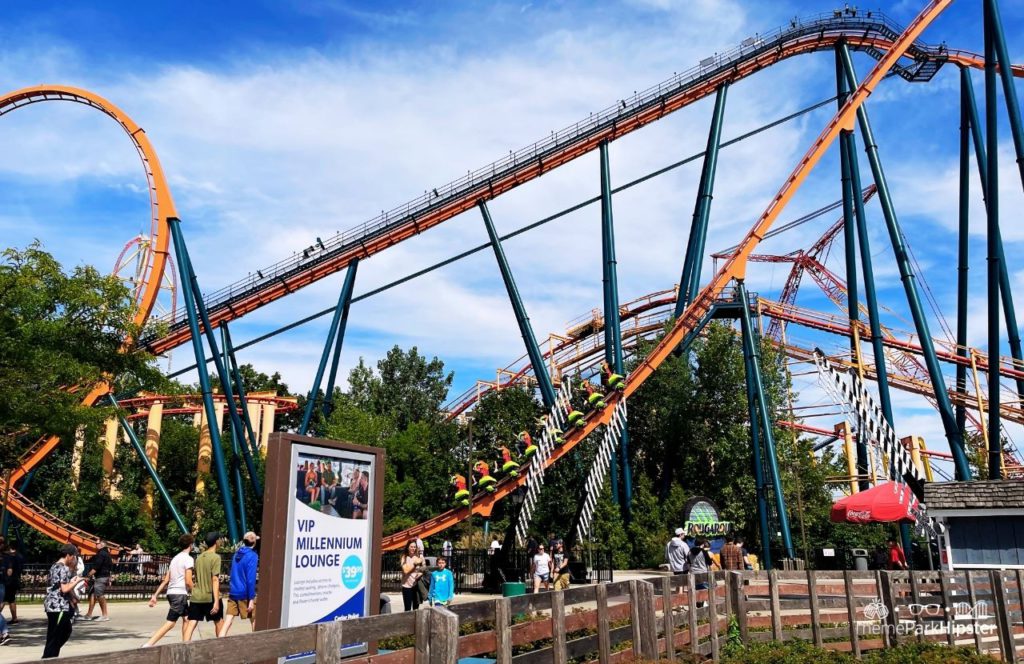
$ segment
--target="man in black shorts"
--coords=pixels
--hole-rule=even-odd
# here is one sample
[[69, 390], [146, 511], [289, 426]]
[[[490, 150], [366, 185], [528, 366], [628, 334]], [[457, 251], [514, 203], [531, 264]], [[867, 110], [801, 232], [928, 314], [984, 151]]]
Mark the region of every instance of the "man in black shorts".
[[188, 621], [183, 640], [190, 641], [199, 621], [214, 622], [214, 636], [219, 635], [224, 614], [222, 602], [220, 598], [220, 583], [221, 559], [217, 551], [221, 536], [219, 532], [209, 532], [206, 537], [206, 550], [198, 556], [195, 562], [195, 581], [188, 612]]
[[[83, 620], [109, 621], [106, 591], [109, 584], [113, 566], [113, 562], [106, 543], [101, 541], [96, 543], [97, 551], [91, 561], [91, 569], [88, 575], [93, 583], [87, 612]], [[101, 615], [93, 617], [93, 611], [97, 603], [99, 604]]]
[[17, 595], [21, 585], [21, 578], [24, 566], [24, 557], [18, 552], [16, 542], [8, 545], [7, 550], [3, 557], [4, 561], [0, 568], [4, 570], [6, 577], [4, 588], [4, 594], [0, 608], [0, 612], [5, 604], [11, 609], [11, 619], [7, 624], [12, 625], [19, 622], [17, 615]]
[[[149, 607], [155, 607], [160, 593], [167, 587], [167, 599], [169, 607], [165, 623], [157, 630], [143, 647], [150, 647], [155, 645], [166, 633], [172, 629], [178, 620], [186, 617], [188, 606], [188, 593], [194, 588], [194, 560], [190, 557], [194, 537], [189, 534], [183, 534], [178, 539], [179, 553], [171, 560], [167, 573], [149, 601]], [[183, 641], [188, 622], [184, 621], [182, 627]]]

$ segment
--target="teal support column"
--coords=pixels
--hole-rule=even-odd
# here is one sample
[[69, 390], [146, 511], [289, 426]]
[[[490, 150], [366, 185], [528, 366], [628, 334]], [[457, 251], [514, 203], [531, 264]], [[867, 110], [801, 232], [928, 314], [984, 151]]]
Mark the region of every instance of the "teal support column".
[[537, 381], [540, 389], [545, 408], [549, 409], [556, 403], [556, 394], [542, 354], [537, 343], [527, 314], [523, 304], [502, 246], [485, 201], [481, 200], [478, 204], [511, 304]]
[[724, 84], [717, 89], [715, 103], [698, 190], [680, 282], [674, 316], [678, 318], [695, 297], [700, 287], [701, 271], [714, 186], [728, 84]]
[[[186, 272], [190, 271], [180, 227], [180, 219], [172, 217], [168, 220], [181, 278], [181, 283], [190, 331], [190, 336], [195, 356], [207, 422], [217, 422], [210, 381], [195, 307], [196, 299], [193, 293], [193, 281]], [[237, 542], [240, 535], [224, 459], [219, 429], [211, 425], [210, 430], [212, 453], [217, 483], [225, 513], [225, 518], [231, 542]]]
[[[1002, 440], [1000, 422], [1000, 376], [999, 372], [1000, 340], [999, 313], [1000, 287], [999, 279], [1000, 263], [999, 246], [1000, 242], [998, 174], [998, 112], [996, 58], [992, 6], [986, 1], [984, 26], [985, 66], [987, 175], [986, 181], [987, 261], [987, 316], [988, 336], [987, 340], [989, 401], [988, 406], [988, 479], [1000, 479], [1002, 475]], [[999, 62], [1005, 66], [1005, 61]]]
[[[225, 399], [225, 409], [229, 416], [233, 431], [240, 435], [243, 430], [233, 392], [232, 384], [227, 367], [219, 352], [215, 334], [211, 325], [195, 272], [183, 236], [180, 236], [179, 269], [184, 262], [188, 270], [183, 272], [190, 281], [192, 294], [202, 327], [214, 362]], [[262, 500], [263, 492], [262, 484], [257, 473], [254, 460], [248, 448], [243, 447], [241, 451], [246, 463], [251, 483], [258, 499]]]
[[[240, 456], [241, 448], [247, 445], [245, 438], [246, 432], [242, 429], [238, 429], [232, 424], [231, 432], [232, 454], [230, 469], [234, 484], [235, 494], [238, 504], [240, 529], [243, 533], [248, 532], [245, 495], [244, 487], [241, 470]], [[234, 382], [231, 373], [230, 359], [228, 353], [228, 348], [223, 328], [221, 328], [221, 342], [222, 362], [228, 373], [227, 378], [230, 384]], [[233, 407], [234, 403], [228, 403], [225, 407]], [[250, 470], [255, 477], [255, 469]]]
[[[332, 320], [325, 345], [305, 407], [303, 416], [298, 433], [305, 436], [308, 431], [316, 401], [327, 365], [333, 349], [335, 340], [343, 314], [347, 312], [347, 306], [350, 302], [354, 283], [356, 265], [350, 265], [347, 272], [346, 276]], [[340, 353], [340, 346], [336, 352]]]
[[1009, 117], [1011, 132], [1022, 186], [1024, 186], [1024, 122], [1022, 122], [1016, 87], [1011, 69], [1012, 62], [1009, 56], [997, 0], [983, 0], [987, 21], [990, 29], [988, 31], [991, 35], [992, 46], [999, 64], [1006, 63], [1006, 67], [1000, 67], [999, 73], [1002, 83], [1005, 100]]
[[343, 307], [337, 331], [332, 361], [328, 377], [328, 383], [324, 399], [323, 414], [326, 419], [333, 410], [334, 391], [338, 372], [340, 365], [340, 358], [344, 340], [352, 297], [357, 268], [360, 260], [356, 257], [349, 265], [342, 293]]
[[[608, 146], [606, 141], [599, 146], [603, 262], [603, 278], [605, 330], [605, 359], [615, 373], [624, 376], [624, 371], [617, 279], [617, 264], [616, 260]], [[627, 520], [630, 515], [632, 491], [632, 477], [629, 452], [628, 426], [622, 433], [619, 450], [622, 470], [622, 502]], [[613, 496], [618, 503], [618, 485], [614, 453], [610, 465], [610, 476]]]
[[751, 345], [746, 343], [746, 324], [741, 316], [741, 323], [744, 339], [742, 343], [744, 358], [745, 377], [751, 438], [752, 462], [755, 480], [756, 499], [762, 552], [761, 557], [765, 569], [772, 569], [772, 561], [770, 543], [772, 535], [770, 531], [767, 501], [767, 489], [764, 477], [764, 464], [762, 456], [757, 398], [754, 376], [756, 369]]
[[[880, 407], [887, 422], [893, 425], [893, 411], [888, 379], [876, 286], [873, 274], [872, 255], [863, 198], [859, 196], [854, 196], [854, 206], [862, 271], [864, 278], [864, 287], [866, 305], [868, 309], [869, 325], [872, 338], [872, 347], [878, 387]], [[851, 181], [856, 191], [861, 191], [861, 178], [856, 148], [856, 137], [852, 134], [840, 137], [842, 151], [846, 152], [851, 173]]]
[[[960, 137], [958, 232], [957, 312], [957, 343], [956, 354], [965, 361], [956, 366], [956, 391], [966, 396], [967, 384], [967, 347], [968, 321], [969, 257], [970, 195], [970, 149], [971, 115], [969, 96], [971, 92], [970, 78], [966, 68], [960, 68], [961, 96]], [[966, 406], [962, 400], [956, 407], [955, 412], [957, 427], [962, 436], [966, 436]]]
[[764, 444], [764, 457], [767, 464], [778, 514], [779, 524], [786, 556], [791, 559], [795, 557], [784, 496], [782, 490], [780, 474], [777, 462], [778, 458], [774, 440], [773, 421], [761, 375], [759, 351], [755, 337], [756, 332], [751, 320], [749, 301], [744, 282], [737, 279], [737, 297], [741, 304], [741, 317], [742, 341], [745, 347], [745, 354], [749, 356], [750, 371], [752, 375], [757, 407], [760, 414], [760, 426]]
[[[146, 455], [145, 450], [126, 418], [119, 411], [118, 418], [121, 427], [140, 459], [150, 478], [156, 487], [176, 524], [183, 534], [188, 534], [189, 530], [185, 524], [170, 495], [152, 464]], [[120, 411], [120, 406], [112, 393], [107, 396], [112, 405]]]
[[[854, 199], [861, 196], [860, 190], [853, 187], [849, 153], [846, 144], [853, 132], [843, 131], [839, 137], [844, 227], [844, 239], [848, 308], [848, 315], [851, 325], [851, 330], [858, 328], [860, 315], [858, 287], [857, 254], [857, 222], [855, 214]], [[855, 441], [856, 467], [859, 478], [858, 483], [860, 490], [869, 489], [869, 460], [866, 440], [859, 426]], [[838, 51], [835, 55], [838, 106], [842, 108], [849, 95], [849, 90]], [[859, 336], [854, 335], [850, 338], [852, 361], [858, 361], [860, 357]]]
[[[906, 295], [926, 364], [946, 437], [953, 455], [957, 478], [962, 480], [971, 479], [971, 474], [965, 451], [964, 440], [956, 426], [955, 418], [935, 351], [930, 331], [893, 204], [865, 106], [863, 103], [857, 110], [858, 121], [865, 143], [865, 148], [878, 192], [878, 196]], [[849, 86], [854, 90], [858, 85], [854, 68], [847, 46], [841, 43], [839, 47]]]
[[[1001, 228], [997, 228], [996, 237], [996, 250], [999, 261], [999, 292], [1011, 355], [1018, 364], [1024, 364], [1024, 354], [1016, 316], [1012, 290], [1001, 235]], [[973, 88], [968, 70], [961, 68], [961, 79], [962, 91], [966, 90], [966, 101], [972, 139], [975, 149], [983, 199], [988, 208], [988, 158], [977, 110]], [[1016, 382], [1019, 401], [1024, 401], [1024, 379], [1017, 378]]]
[[259, 452], [259, 440], [255, 433], [248, 411], [247, 395], [235, 355], [234, 348], [227, 322], [221, 324], [222, 340], [228, 359], [226, 363], [231, 375], [238, 398], [242, 418], [252, 454], [256, 456]]

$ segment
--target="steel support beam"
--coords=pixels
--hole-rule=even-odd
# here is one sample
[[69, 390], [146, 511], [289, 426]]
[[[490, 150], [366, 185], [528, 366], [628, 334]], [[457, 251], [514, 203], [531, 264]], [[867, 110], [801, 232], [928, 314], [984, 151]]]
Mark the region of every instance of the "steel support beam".
[[252, 454], [255, 455], [259, 454], [259, 440], [252, 425], [249, 413], [246, 390], [241, 376], [229, 330], [228, 323], [223, 323], [220, 328], [222, 333], [222, 342], [227, 355], [227, 367], [230, 372], [238, 398], [242, 418]]
[[717, 89], [714, 109], [698, 189], [698, 194], [694, 209], [674, 315], [677, 319], [693, 299], [699, 289], [702, 263], [714, 186], [728, 84], [724, 84]]
[[[244, 486], [242, 476], [240, 458], [241, 448], [247, 445], [245, 438], [246, 434], [245, 429], [237, 429], [232, 424], [231, 433], [232, 450], [231, 471], [236, 498], [238, 502], [240, 529], [243, 533], [248, 532]], [[221, 328], [221, 342], [222, 362], [228, 373], [227, 378], [230, 384], [234, 382], [233, 372], [231, 370], [230, 357], [228, 353], [228, 346], [223, 328]], [[244, 406], [241, 407], [243, 417], [247, 416], [246, 410]], [[251, 469], [251, 473], [255, 473], [255, 469]]]
[[[129, 423], [123, 414], [119, 412], [117, 416], [121, 427], [142, 462], [144, 467], [160, 494], [165, 504], [171, 513], [172, 517], [183, 534], [189, 534], [189, 530], [185, 524], [170, 495], [146, 454], [143, 446]], [[112, 405], [120, 411], [120, 406], [112, 392], [107, 396]]]
[[[209, 318], [195, 272], [183, 236], [180, 236], [181, 253], [179, 259], [179, 270], [183, 262], [187, 267], [187, 275], [191, 282], [192, 294], [199, 317], [218, 375], [225, 400], [225, 409], [228, 413], [232, 428], [233, 435], [242, 435], [243, 428], [234, 396], [234, 392], [228, 368], [219, 351], [215, 334]], [[258, 499], [262, 500], [263, 490], [252, 455], [247, 447], [242, 447], [241, 451], [245, 461], [252, 485]]]
[[[968, 356], [967, 342], [968, 324], [969, 260], [970, 192], [970, 184], [971, 98], [972, 92], [970, 78], [966, 69], [960, 68], [961, 89], [959, 184], [958, 234], [957, 310], [957, 343], [956, 354], [966, 360]], [[956, 391], [965, 395], [967, 387], [967, 362], [956, 366]], [[966, 436], [966, 407], [964, 403], [958, 403], [955, 412], [957, 427], [962, 436]]]
[[[333, 351], [336, 363], [340, 357], [341, 341], [335, 346], [335, 340], [339, 332], [344, 335], [343, 318], [347, 323], [347, 315], [351, 299], [358, 262], [354, 262], [348, 269], [346, 275], [332, 319], [318, 368], [306, 402], [303, 416], [298, 433], [305, 436], [308, 431], [317, 398], [327, 365]], [[332, 366], [330, 391], [333, 391], [333, 382], [336, 377], [337, 365]]]
[[[614, 372], [622, 376], [627, 375], [624, 370], [617, 279], [617, 264], [615, 248], [614, 229], [608, 143], [604, 142], [599, 146], [603, 267], [605, 360]], [[619, 452], [622, 470], [622, 502], [627, 520], [630, 515], [632, 491], [632, 476], [629, 453], [629, 443], [628, 426], [621, 434]], [[614, 453], [613, 452], [609, 470], [614, 501], [619, 503], [617, 473]]]
[[482, 199], [478, 204], [499, 269], [515, 314], [516, 319], [537, 381], [540, 389], [545, 408], [550, 410], [556, 401], [556, 394], [549, 374], [516, 285], [499, 237], [496, 231], [486, 203]]
[[1003, 26], [997, 0], [983, 0], [986, 15], [990, 23], [992, 43], [998, 62], [1006, 66], [1000, 66], [999, 71], [1008, 112], [1016, 159], [1022, 185], [1024, 187], [1024, 125], [1022, 121], [1016, 87], [1011, 69], [1012, 62], [1009, 57]]
[[207, 422], [211, 423], [210, 430], [212, 452], [218, 487], [225, 512], [225, 518], [231, 542], [237, 542], [240, 536], [232, 495], [226, 468], [219, 429], [212, 424], [218, 422], [212, 396], [212, 391], [195, 305], [197, 299], [193, 293], [193, 282], [178, 218], [172, 216], [168, 220], [178, 264], [186, 312], [191, 334], [190, 337], [195, 355]]
[[1002, 475], [1002, 440], [1000, 422], [1000, 379], [999, 375], [1000, 335], [999, 309], [1000, 293], [999, 273], [1001, 264], [999, 252], [1000, 241], [998, 171], [998, 96], [997, 67], [992, 7], [990, 2], [986, 2], [984, 15], [986, 144], [987, 156], [986, 197], [987, 261], [987, 350], [990, 359], [988, 374], [989, 399], [988, 440], [988, 479], [999, 479]]
[[[915, 325], [915, 330], [919, 338], [946, 437], [953, 455], [957, 478], [963, 480], [971, 479], [971, 473], [965, 451], [964, 440], [957, 428], [955, 418], [935, 351], [929, 327], [894, 207], [866, 109], [863, 103], [857, 110], [858, 121], [865, 143], [865, 148], [878, 192], [878, 196], [908, 302]], [[849, 86], [854, 89], [858, 85], [856, 75], [847, 45], [842, 42], [839, 47]]]
[[[859, 335], [854, 331], [859, 328], [860, 311], [859, 306], [857, 259], [857, 218], [855, 214], [854, 199], [861, 196], [860, 190], [853, 187], [848, 142], [852, 135], [851, 131], [841, 131], [840, 136], [840, 154], [844, 228], [844, 239], [848, 308], [852, 334], [850, 339], [852, 358], [859, 366], [861, 359]], [[867, 479], [869, 459], [866, 441], [860, 427], [858, 427], [855, 444], [856, 473], [859, 478], [857, 488], [862, 491], [867, 489], [870, 485]], [[837, 102], [840, 109], [845, 104], [849, 94], [849, 90], [840, 55], [836, 51], [835, 58], [837, 89]]]
[[[755, 368], [753, 355], [748, 351], [748, 345], [745, 340], [746, 336], [744, 332], [742, 344], [744, 358], [745, 378], [751, 439], [752, 460], [755, 482], [755, 487], [761, 544], [761, 553], [764, 569], [772, 569], [772, 561], [770, 543], [772, 536], [769, 521], [767, 499], [767, 489], [764, 477], [764, 466], [761, 447], [759, 417], [755, 384], [754, 379]], [[743, 324], [744, 331], [747, 327]]]
[[752, 378], [757, 408], [760, 414], [760, 426], [764, 444], [764, 457], [767, 464], [777, 509], [780, 529], [787, 558], [793, 559], [795, 556], [778, 465], [778, 458], [774, 440], [774, 423], [768, 404], [761, 373], [759, 351], [755, 337], [756, 332], [751, 319], [748, 295], [743, 280], [737, 280], [737, 297], [741, 304], [741, 326], [745, 357], [749, 358], [748, 370]]
[[328, 376], [328, 382], [322, 411], [325, 418], [329, 417], [334, 407], [333, 401], [337, 375], [340, 367], [340, 358], [345, 336], [357, 269], [360, 260], [356, 258], [350, 263], [343, 288], [343, 295], [345, 296], [343, 309], [337, 332], [332, 362]]
[[[1001, 235], [1001, 227], [996, 234], [997, 242], [997, 252], [999, 259], [999, 288], [1004, 318], [1011, 355], [1017, 363], [1024, 365], [1024, 354], [1016, 316], [1012, 290]], [[961, 80], [962, 90], [966, 89], [969, 119], [969, 124], [979, 172], [983, 199], [987, 208], [988, 194], [988, 164], [987, 153], [980, 123], [972, 84], [969, 71], [961, 68]], [[1016, 379], [1018, 398], [1024, 402], [1024, 379]]]

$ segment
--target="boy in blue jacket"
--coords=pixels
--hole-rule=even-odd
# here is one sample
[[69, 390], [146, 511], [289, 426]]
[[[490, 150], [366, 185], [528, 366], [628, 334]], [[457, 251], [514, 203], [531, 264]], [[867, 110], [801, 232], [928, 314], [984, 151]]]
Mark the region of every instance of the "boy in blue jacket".
[[452, 572], [446, 568], [447, 562], [444, 556], [437, 557], [437, 569], [431, 573], [428, 599], [431, 606], [448, 606], [452, 601], [454, 594], [454, 578]]
[[220, 632], [217, 636], [222, 637], [227, 635], [233, 620], [237, 616], [244, 620], [249, 620], [251, 629], [254, 616], [254, 603], [256, 592], [256, 579], [258, 564], [258, 556], [254, 548], [259, 537], [255, 533], [250, 531], [243, 536], [242, 544], [233, 557], [230, 572], [230, 586], [225, 618]]

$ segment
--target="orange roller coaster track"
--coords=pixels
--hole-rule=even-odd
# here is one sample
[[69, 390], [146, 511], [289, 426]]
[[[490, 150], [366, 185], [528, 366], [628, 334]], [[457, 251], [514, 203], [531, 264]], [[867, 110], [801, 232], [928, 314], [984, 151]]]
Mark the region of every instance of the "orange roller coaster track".
[[[0, 116], [32, 104], [50, 101], [74, 102], [99, 110], [116, 121], [130, 138], [140, 158], [148, 185], [151, 213], [151, 234], [154, 249], [150, 252], [150, 262], [142, 272], [142, 282], [137, 291], [136, 308], [133, 322], [140, 327], [146, 322], [155, 304], [167, 264], [169, 239], [168, 218], [177, 216], [176, 208], [161, 165], [154, 149], [143, 129], [116, 105], [96, 94], [80, 88], [56, 85], [43, 85], [18, 90], [0, 97]], [[11, 488], [53, 451], [59, 443], [59, 437], [49, 436], [41, 439], [23, 454], [7, 480], [7, 509], [16, 517], [37, 530], [58, 541], [70, 541], [86, 552], [93, 552], [96, 538], [46, 512]], [[90, 389], [82, 404], [90, 407], [108, 392], [107, 384], [100, 384]]]

